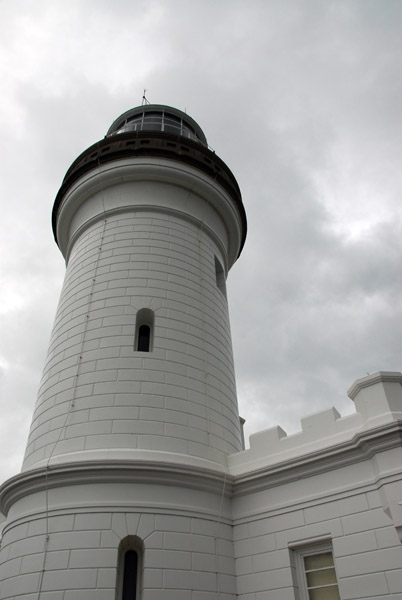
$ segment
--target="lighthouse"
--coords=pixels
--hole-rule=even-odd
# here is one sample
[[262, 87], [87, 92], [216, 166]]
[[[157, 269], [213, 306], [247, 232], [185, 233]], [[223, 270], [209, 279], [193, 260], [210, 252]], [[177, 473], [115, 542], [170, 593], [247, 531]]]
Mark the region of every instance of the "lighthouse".
[[1, 503], [8, 520], [3, 532], [3, 566], [0, 598], [130, 600], [188, 600], [235, 597], [235, 587], [228, 456], [244, 449], [238, 411], [226, 288], [226, 275], [241, 252], [246, 236], [246, 218], [237, 181], [227, 166], [209, 147], [202, 129], [188, 114], [169, 106], [148, 104], [129, 110], [114, 121], [104, 138], [84, 151], [71, 165], [56, 197], [52, 218], [54, 237], [66, 262], [66, 272], [21, 472], [3, 485]]
[[67, 269], [21, 472], [0, 487], [0, 509], [5, 518], [0, 554], [0, 600], [361, 600], [402, 597], [402, 372], [380, 371], [356, 380], [347, 393], [356, 410], [343, 417], [332, 407], [302, 418], [300, 431], [290, 436], [279, 426], [250, 435], [250, 446], [245, 450], [237, 405], [226, 288], [227, 273], [241, 252], [248, 227], [239, 189], [231, 170], [209, 149], [203, 130], [186, 113], [164, 105], [143, 105], [128, 111], [113, 122], [105, 137], [82, 153], [69, 168], [54, 202], [53, 234], [66, 262]]

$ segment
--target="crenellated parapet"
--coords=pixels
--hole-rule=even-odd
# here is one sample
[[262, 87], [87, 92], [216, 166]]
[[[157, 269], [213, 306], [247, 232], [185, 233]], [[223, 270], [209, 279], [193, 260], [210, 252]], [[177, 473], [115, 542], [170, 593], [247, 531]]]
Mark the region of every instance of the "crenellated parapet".
[[366, 432], [385, 431], [394, 425], [402, 424], [402, 373], [381, 371], [356, 380], [348, 391], [348, 395], [355, 404], [356, 412], [342, 417], [334, 407], [307, 416], [301, 419], [301, 431], [289, 435], [279, 426], [250, 435], [250, 448], [242, 452], [229, 456], [229, 466], [231, 474], [236, 476], [278, 466], [287, 463], [291, 465], [314, 455], [323, 457], [343, 451], [356, 449], [362, 446], [362, 440], [367, 438]]

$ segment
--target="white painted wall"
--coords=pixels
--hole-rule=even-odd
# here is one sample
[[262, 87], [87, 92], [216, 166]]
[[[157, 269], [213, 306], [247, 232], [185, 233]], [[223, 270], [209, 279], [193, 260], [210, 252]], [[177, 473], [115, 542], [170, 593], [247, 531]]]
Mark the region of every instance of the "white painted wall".
[[[58, 214], [60, 248], [66, 258], [67, 270], [26, 451], [22, 474], [5, 484], [1, 501], [7, 516], [0, 559], [0, 599], [50, 600], [115, 599], [118, 546], [126, 535], [135, 535], [143, 540], [143, 600], [208, 600], [220, 596], [230, 600], [235, 598], [234, 558], [231, 521], [230, 486], [226, 481], [227, 455], [242, 448], [235, 384], [227, 300], [217, 283], [215, 262], [217, 258], [227, 272], [240, 250], [242, 222], [228, 195], [208, 176], [174, 161], [151, 159], [110, 163], [80, 179], [67, 194]], [[152, 352], [136, 352], [134, 346], [136, 313], [146, 307], [156, 313]]]
[[401, 443], [402, 373], [378, 373], [357, 381], [349, 392], [360, 411], [343, 419], [332, 409], [303, 419], [303, 432], [287, 437], [281, 429], [258, 433], [249, 450], [230, 456], [230, 463], [237, 475], [238, 486], [233, 499], [233, 515], [238, 598], [250, 600], [299, 600], [294, 555], [301, 548], [326, 540], [332, 544], [341, 600], [381, 598], [402, 598], [402, 452]]
[[[349, 427], [332, 409], [303, 419], [304, 431], [288, 438], [284, 434], [272, 445], [272, 434], [259, 434], [259, 444], [246, 451], [229, 456], [230, 469], [206, 470], [197, 465], [155, 460], [124, 461], [106, 460], [97, 471], [93, 462], [55, 463], [45, 469], [29, 470], [17, 477], [3, 493], [3, 500], [10, 508], [3, 537], [0, 600], [39, 598], [35, 590], [42, 589], [41, 598], [63, 599], [94, 598], [114, 600], [119, 542], [127, 535], [137, 535], [144, 541], [143, 578], [143, 600], [206, 600], [230, 599], [255, 600], [300, 600], [294, 557], [300, 549], [324, 541], [332, 544], [341, 600], [380, 598], [398, 599], [402, 597], [402, 450], [400, 441], [402, 397], [402, 375], [398, 373], [378, 373], [355, 382], [350, 393], [360, 411], [348, 418]], [[332, 434], [325, 438], [324, 423]]]
[[[27, 447], [23, 469], [44, 465], [50, 460], [69, 461], [102, 459], [108, 457], [134, 459], [136, 450], [187, 455], [213, 463], [225, 464], [227, 455], [242, 448], [241, 442], [227, 301], [216, 280], [215, 258], [227, 269], [239, 249], [240, 229], [235, 236], [227, 228], [237, 229], [236, 215], [226, 193], [195, 170], [172, 162], [150, 159], [133, 162], [122, 161], [106, 165], [100, 175], [88, 175], [77, 183], [62, 205], [59, 218], [62, 251], [67, 255], [67, 270]], [[152, 353], [136, 352], [134, 348], [136, 313], [143, 308], [152, 309], [156, 315]], [[99, 190], [99, 176], [104, 183]]]
[[5, 561], [0, 568], [0, 599], [38, 600], [38, 590], [41, 599], [64, 600], [115, 600], [117, 559], [120, 540], [129, 535], [138, 535], [144, 542], [143, 568], [142, 572], [143, 600], [201, 600], [220, 597], [230, 600], [235, 599], [235, 586], [232, 529], [228, 515], [228, 501], [221, 502], [221, 488], [214, 493], [162, 485], [132, 484], [98, 484], [56, 488], [48, 491], [48, 502], [51, 508], [46, 512], [45, 492], [33, 494], [14, 504], [10, 524], [5, 528], [2, 552]]

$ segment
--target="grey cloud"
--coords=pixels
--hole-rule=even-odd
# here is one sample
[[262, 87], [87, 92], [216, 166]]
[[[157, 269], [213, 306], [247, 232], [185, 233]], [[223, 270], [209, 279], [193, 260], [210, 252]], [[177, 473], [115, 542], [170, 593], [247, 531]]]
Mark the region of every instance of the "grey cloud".
[[[50, 213], [53, 199], [72, 160], [92, 143], [103, 137], [110, 123], [127, 108], [140, 103], [144, 87], [150, 101], [171, 104], [188, 111], [204, 129], [211, 146], [226, 161], [240, 183], [249, 220], [249, 237], [242, 255], [229, 276], [228, 286], [241, 412], [248, 422], [248, 432], [278, 424], [295, 431], [303, 414], [335, 404], [341, 412], [354, 410], [345, 392], [354, 379], [376, 369], [400, 369], [401, 344], [399, 337], [401, 283], [399, 272], [401, 259], [400, 202], [400, 123], [401, 3], [393, 0], [311, 1], [195, 2], [174, 0], [167, 2], [96, 1], [72, 0], [67, 6], [49, 1], [7, 0], [0, 3], [1, 71], [4, 90], [0, 117], [4, 139], [0, 191], [2, 205], [1, 242], [2, 285], [16, 293], [17, 305], [3, 313], [0, 355], [6, 364], [1, 386], [4, 441], [3, 455], [21, 456], [65, 267], [51, 236]], [[14, 473], [19, 459], [9, 458], [0, 467], [4, 476]], [[20, 432], [14, 444], [6, 434], [14, 427]]]

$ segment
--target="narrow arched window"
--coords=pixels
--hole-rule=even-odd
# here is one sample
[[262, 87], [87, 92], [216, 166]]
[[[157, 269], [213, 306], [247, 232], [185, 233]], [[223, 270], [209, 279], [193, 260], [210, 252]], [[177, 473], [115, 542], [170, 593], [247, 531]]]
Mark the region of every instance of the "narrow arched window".
[[140, 600], [142, 587], [141, 580], [141, 575], [143, 567], [143, 543], [141, 539], [134, 535], [130, 535], [121, 540], [118, 550], [117, 577], [116, 588], [116, 600]]
[[220, 290], [226, 299], [226, 278], [224, 269], [217, 257], [215, 255], [215, 268], [216, 282], [217, 286]]
[[140, 309], [137, 314], [136, 321], [136, 329], [134, 345], [134, 350], [142, 352], [151, 352], [153, 348], [154, 319], [154, 312], [149, 309]]

